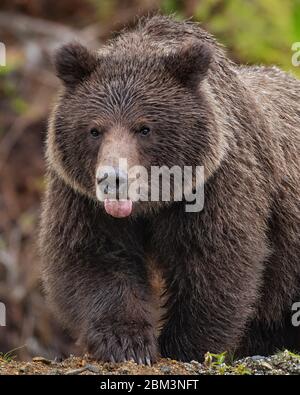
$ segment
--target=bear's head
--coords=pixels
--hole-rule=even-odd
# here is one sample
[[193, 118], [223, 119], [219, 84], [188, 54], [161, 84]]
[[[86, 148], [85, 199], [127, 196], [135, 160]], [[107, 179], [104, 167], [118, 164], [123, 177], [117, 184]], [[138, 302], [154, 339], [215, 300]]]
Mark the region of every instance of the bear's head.
[[[144, 201], [127, 197], [123, 199], [119, 192], [122, 183], [128, 182], [129, 169], [140, 167], [150, 173], [152, 167], [166, 168], [190, 166], [209, 166], [209, 174], [217, 163], [216, 146], [218, 139], [214, 119], [214, 114], [202, 88], [212, 61], [212, 52], [205, 44], [191, 40], [181, 47], [170, 51], [147, 51], [137, 47], [130, 51], [115, 50], [112, 46], [107, 50], [93, 53], [79, 43], [67, 44], [57, 51], [54, 61], [56, 72], [63, 84], [63, 89], [50, 120], [47, 147], [47, 155], [50, 166], [71, 187], [95, 200], [103, 202], [107, 213], [117, 217], [123, 217], [168, 203]], [[150, 185], [150, 175], [147, 181], [142, 170], [139, 185]], [[113, 199], [109, 194], [113, 189], [117, 193]], [[112, 178], [115, 182], [115, 187], [108, 185]], [[126, 161], [126, 169], [120, 167], [120, 159], [123, 167]], [[113, 177], [111, 169], [116, 171]]]

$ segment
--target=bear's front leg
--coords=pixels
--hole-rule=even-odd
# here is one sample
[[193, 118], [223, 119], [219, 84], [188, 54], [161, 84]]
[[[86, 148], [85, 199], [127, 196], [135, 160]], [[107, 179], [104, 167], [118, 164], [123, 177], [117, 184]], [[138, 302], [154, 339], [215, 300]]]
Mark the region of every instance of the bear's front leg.
[[[268, 254], [268, 250], [264, 230], [264, 220], [256, 214], [250, 215], [246, 210], [239, 213], [239, 221], [228, 211], [221, 212], [217, 207], [211, 211], [209, 207], [201, 213], [169, 212], [166, 216], [167, 221], [162, 220], [159, 225], [162, 232], [168, 234], [163, 240], [163, 244], [159, 244], [159, 240], [155, 240], [155, 244], [158, 249], [157, 261], [162, 263], [164, 267], [167, 299], [165, 321], [159, 340], [162, 356], [184, 361], [203, 360], [205, 352], [220, 353], [226, 351], [234, 354], [244, 333], [247, 323], [253, 315], [256, 303], [259, 298], [259, 292], [263, 271], [264, 261]], [[172, 220], [175, 225], [171, 228]], [[230, 201], [226, 207], [230, 208]], [[249, 222], [250, 217], [254, 222]]]
[[129, 360], [133, 360], [140, 364], [147, 364], [149, 365], [155, 361], [157, 357], [157, 343], [154, 331], [154, 326], [150, 309], [150, 296], [146, 290], [138, 283], [138, 278], [136, 284], [132, 284], [132, 278], [124, 276], [122, 279], [108, 279], [109, 285], [105, 290], [102, 285], [101, 297], [98, 297], [98, 303], [92, 302], [94, 307], [91, 307], [91, 317], [83, 335], [83, 339], [88, 348], [89, 352], [98, 359], [104, 361], [120, 362]]
[[100, 255], [96, 257], [67, 255], [65, 248], [61, 259], [57, 258], [55, 263], [45, 271], [45, 282], [49, 300], [61, 318], [87, 348], [90, 353], [96, 358], [103, 361], [120, 362], [128, 360], [133, 360], [138, 363], [150, 364], [156, 360], [157, 354], [157, 345], [151, 311], [151, 295], [147, 282], [147, 274], [143, 266], [143, 261], [135, 262], [129, 261], [130, 257], [126, 255], [126, 251], [116, 251], [105, 257]]
[[94, 203], [74, 192], [55, 178], [50, 184], [43, 212], [40, 243], [43, 260], [43, 269], [44, 285], [51, 306], [65, 325], [96, 358], [103, 361], [114, 361], [119, 362], [132, 359], [138, 363], [151, 363], [157, 359], [157, 344], [151, 308], [152, 298], [145, 261], [141, 237], [141, 231], [137, 231], [135, 221], [111, 220]]

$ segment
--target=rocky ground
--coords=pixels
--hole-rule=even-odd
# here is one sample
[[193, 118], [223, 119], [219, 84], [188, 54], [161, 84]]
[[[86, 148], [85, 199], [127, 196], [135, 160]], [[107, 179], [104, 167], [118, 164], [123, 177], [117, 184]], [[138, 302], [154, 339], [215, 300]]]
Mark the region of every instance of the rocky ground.
[[168, 359], [162, 359], [157, 363], [151, 367], [138, 365], [132, 362], [120, 363], [121, 364], [102, 363], [92, 360], [87, 357], [81, 358], [75, 357], [71, 357], [61, 362], [51, 361], [41, 357], [36, 357], [30, 362], [19, 362], [14, 360], [12, 356], [8, 354], [0, 356], [0, 375], [111, 375], [128, 375], [132, 374], [137, 375], [141, 374], [152, 375], [249, 375], [296, 375], [300, 374], [300, 356], [287, 351], [285, 351], [270, 357], [264, 357], [258, 356], [250, 357], [231, 363], [225, 362], [225, 355], [206, 354], [205, 362], [201, 364], [195, 361], [188, 363], [183, 363]]

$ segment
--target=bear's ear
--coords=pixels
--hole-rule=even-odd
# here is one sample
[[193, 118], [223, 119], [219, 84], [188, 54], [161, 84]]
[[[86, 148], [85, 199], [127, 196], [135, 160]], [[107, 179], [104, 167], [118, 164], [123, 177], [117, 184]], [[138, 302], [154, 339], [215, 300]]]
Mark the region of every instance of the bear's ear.
[[175, 76], [180, 82], [192, 89], [196, 89], [199, 83], [205, 76], [209, 68], [212, 61], [212, 52], [208, 45], [200, 42], [193, 41], [188, 43], [184, 46], [175, 52], [168, 54], [164, 59], [165, 66], [169, 72]]
[[57, 50], [54, 56], [54, 65], [56, 72], [57, 76], [64, 82], [66, 86], [73, 86], [82, 81], [90, 75], [95, 69], [97, 65], [97, 59], [96, 55], [90, 52], [87, 48], [82, 45], [78, 43], [70, 43], [63, 46]]

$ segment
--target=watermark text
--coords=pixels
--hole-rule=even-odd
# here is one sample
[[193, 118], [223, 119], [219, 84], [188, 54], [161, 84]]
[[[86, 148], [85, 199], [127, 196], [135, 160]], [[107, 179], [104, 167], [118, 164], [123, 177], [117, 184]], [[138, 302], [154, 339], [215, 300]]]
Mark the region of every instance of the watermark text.
[[4, 303], [0, 302], [0, 327], [2, 326], [6, 326], [6, 308]]
[[295, 302], [292, 306], [292, 311], [295, 313], [292, 316], [292, 325], [295, 327], [299, 327], [300, 325], [300, 302]]
[[6, 66], [6, 48], [4, 43], [0, 42], [0, 66]]
[[300, 67], [300, 42], [294, 42], [292, 46], [292, 50], [294, 53], [292, 57], [292, 65], [295, 67]]

